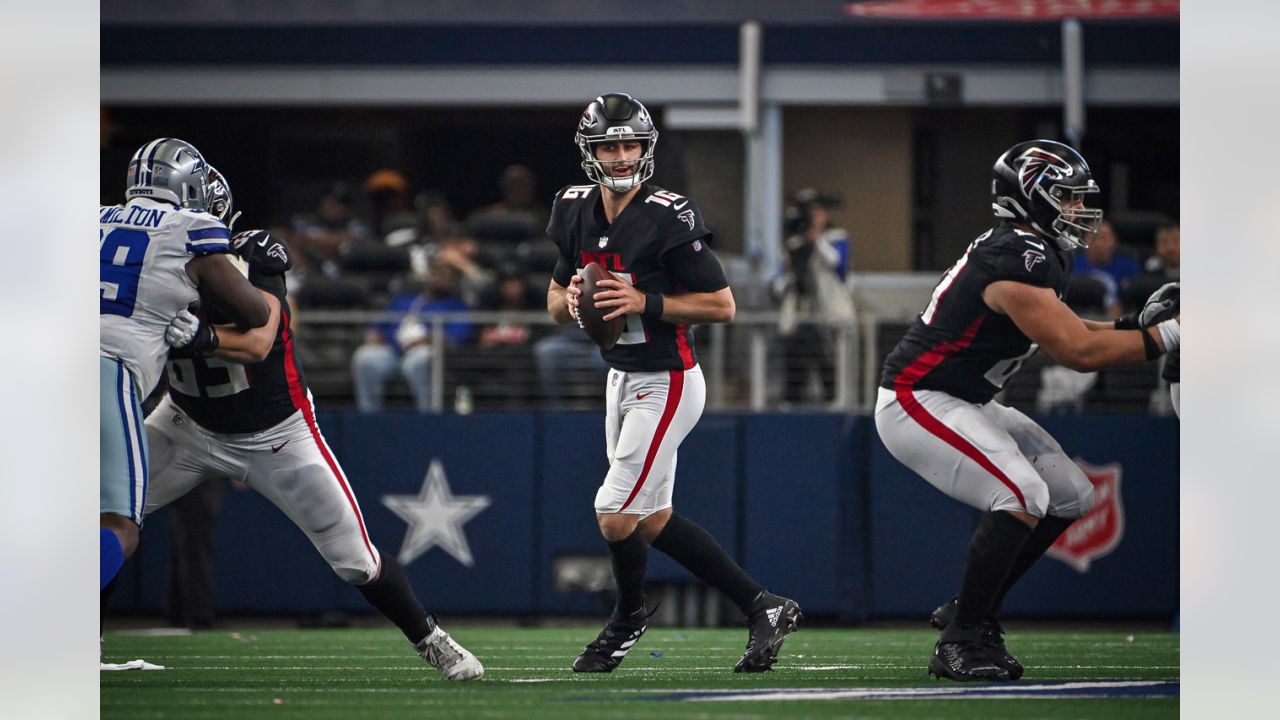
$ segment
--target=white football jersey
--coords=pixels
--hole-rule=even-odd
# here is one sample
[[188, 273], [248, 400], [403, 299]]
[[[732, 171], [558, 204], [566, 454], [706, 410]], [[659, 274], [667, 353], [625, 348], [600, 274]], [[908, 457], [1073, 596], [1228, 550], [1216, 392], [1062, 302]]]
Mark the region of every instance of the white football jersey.
[[100, 354], [120, 358], [131, 372], [143, 397], [150, 393], [158, 382], [168, 351], [164, 336], [169, 323], [180, 311], [199, 298], [196, 287], [184, 269], [193, 257], [230, 250], [228, 229], [215, 217], [202, 211], [191, 210], [148, 198], [135, 198], [126, 204], [100, 208]]

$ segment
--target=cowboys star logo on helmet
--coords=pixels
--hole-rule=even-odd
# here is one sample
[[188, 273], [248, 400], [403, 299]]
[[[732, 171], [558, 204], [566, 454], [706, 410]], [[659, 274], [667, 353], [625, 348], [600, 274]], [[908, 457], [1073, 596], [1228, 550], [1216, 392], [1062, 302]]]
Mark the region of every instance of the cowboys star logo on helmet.
[[1047, 175], [1051, 178], [1058, 179], [1070, 177], [1074, 171], [1070, 165], [1061, 158], [1053, 154], [1037, 148], [1032, 148], [1020, 157], [1019, 180], [1024, 196], [1030, 197], [1031, 192], [1043, 176]]
[[1036, 264], [1046, 259], [1045, 255], [1035, 250], [1028, 249], [1023, 254], [1026, 269], [1030, 272]]

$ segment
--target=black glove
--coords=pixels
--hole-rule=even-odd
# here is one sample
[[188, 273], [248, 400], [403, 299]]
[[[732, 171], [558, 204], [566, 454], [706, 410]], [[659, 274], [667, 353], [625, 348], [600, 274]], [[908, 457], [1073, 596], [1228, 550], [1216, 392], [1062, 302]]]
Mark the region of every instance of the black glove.
[[179, 347], [171, 347], [169, 354], [169, 359], [204, 358], [213, 355], [219, 345], [219, 338], [214, 325], [204, 319], [200, 319], [199, 324], [191, 341]]
[[233, 236], [231, 242], [233, 251], [250, 265], [251, 269], [262, 274], [282, 274], [292, 268], [291, 254], [286, 243], [264, 229], [242, 231]]

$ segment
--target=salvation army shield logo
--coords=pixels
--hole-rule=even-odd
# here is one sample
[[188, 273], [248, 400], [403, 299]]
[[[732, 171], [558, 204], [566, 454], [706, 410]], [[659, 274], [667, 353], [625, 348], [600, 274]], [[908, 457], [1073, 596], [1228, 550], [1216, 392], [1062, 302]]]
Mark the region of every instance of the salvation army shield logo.
[[1076, 463], [1084, 472], [1094, 487], [1094, 506], [1090, 511], [1071, 525], [1050, 548], [1046, 554], [1062, 561], [1081, 573], [1087, 572], [1092, 561], [1108, 554], [1118, 546], [1123, 536], [1124, 524], [1124, 514], [1121, 496], [1121, 466], [1117, 463], [1100, 466], [1093, 466], [1077, 458]]

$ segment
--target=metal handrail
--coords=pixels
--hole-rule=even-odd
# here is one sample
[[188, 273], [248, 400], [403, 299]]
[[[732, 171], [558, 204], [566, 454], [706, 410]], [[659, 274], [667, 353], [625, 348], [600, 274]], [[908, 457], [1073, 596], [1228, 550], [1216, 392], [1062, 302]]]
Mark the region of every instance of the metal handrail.
[[[746, 377], [749, 394], [745, 405], [754, 411], [771, 410], [769, 393], [770, 365], [769, 343], [778, 326], [781, 314], [778, 310], [745, 310], [737, 312], [732, 325], [712, 324], [699, 331], [709, 333], [707, 347], [700, 359], [707, 382], [707, 410], [720, 410], [739, 405], [729, 390], [729, 362], [739, 356], [730, 356], [727, 345], [731, 333], [748, 332]], [[830, 327], [835, 331], [835, 398], [824, 409], [852, 412], [867, 410], [874, 397], [874, 372], [863, 371], [868, 362], [875, 364], [874, 319], [850, 324], [800, 316], [800, 323]], [[510, 322], [552, 327], [556, 324], [545, 311], [451, 310], [447, 311], [419, 311], [414, 314], [431, 327], [433, 337], [444, 337], [445, 324], [460, 323], [483, 325]], [[400, 322], [409, 312], [313, 309], [300, 311], [295, 320], [304, 333], [307, 326], [341, 326], [364, 327], [372, 324]], [[445, 410], [444, 390], [447, 359], [443, 356], [431, 363], [432, 383], [431, 408], [438, 412]], [[869, 331], [870, 342], [862, 337]]]

